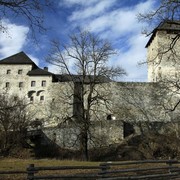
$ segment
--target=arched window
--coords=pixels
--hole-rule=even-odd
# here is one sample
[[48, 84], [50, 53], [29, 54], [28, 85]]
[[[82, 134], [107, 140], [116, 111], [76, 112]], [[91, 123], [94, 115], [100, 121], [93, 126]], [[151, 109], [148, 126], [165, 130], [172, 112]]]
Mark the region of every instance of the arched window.
[[113, 114], [108, 114], [107, 116], [107, 120], [115, 120], [116, 119], [114, 115], [113, 117]]

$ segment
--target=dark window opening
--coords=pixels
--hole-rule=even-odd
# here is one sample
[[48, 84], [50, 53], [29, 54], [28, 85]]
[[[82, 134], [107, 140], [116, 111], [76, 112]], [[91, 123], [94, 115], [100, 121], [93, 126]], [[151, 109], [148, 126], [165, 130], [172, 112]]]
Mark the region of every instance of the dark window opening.
[[10, 87], [10, 83], [8, 82], [6, 82], [5, 87], [8, 88]]
[[47, 81], [43, 80], [41, 85], [43, 86], [41, 87], [45, 87], [46, 86], [46, 82]]
[[107, 120], [112, 120], [112, 115], [110, 114], [108, 115], [107, 116]]
[[43, 101], [44, 100], [44, 96], [40, 96], [40, 101]]
[[22, 88], [23, 86], [23, 82], [19, 82], [19, 88]]
[[9, 68], [7, 71], [7, 74], [11, 74], [11, 70]]
[[32, 102], [34, 101], [34, 97], [32, 95], [30, 98], [31, 103]]
[[107, 120], [115, 120], [116, 118], [117, 117], [113, 116], [113, 114], [109, 114], [108, 116], [107, 114]]
[[124, 138], [128, 137], [129, 135], [134, 134], [135, 131], [134, 128], [132, 124], [127, 122], [124, 122], [123, 124], [124, 128], [123, 126], [124, 132]]
[[18, 99], [18, 97], [16, 96], [14, 96], [14, 101], [17, 101]]
[[18, 74], [22, 74], [22, 69], [19, 69], [18, 72]]

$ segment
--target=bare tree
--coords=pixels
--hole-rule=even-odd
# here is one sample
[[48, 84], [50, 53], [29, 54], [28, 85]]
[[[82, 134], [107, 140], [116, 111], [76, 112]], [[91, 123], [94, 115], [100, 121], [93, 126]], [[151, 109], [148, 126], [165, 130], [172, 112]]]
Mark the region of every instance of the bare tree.
[[[154, 38], [158, 31], [163, 33], [159, 33], [158, 44], [157, 43], [151, 56], [149, 52], [149, 56], [147, 60], [148, 66], [153, 67], [153, 73], [157, 75], [153, 79], [153, 81], [158, 82], [161, 87], [169, 91], [169, 95], [165, 101], [168, 103], [164, 103], [164, 108], [167, 113], [167, 111], [171, 112], [176, 110], [180, 103], [179, 94], [179, 66], [179, 61], [180, 55], [179, 51], [180, 39], [180, 0], [161, 0], [158, 4], [157, 8], [153, 10], [146, 13], [140, 14], [138, 16], [139, 20], [147, 23], [148, 27], [146, 28], [145, 32], [147, 36], [152, 35], [150, 39]], [[150, 44], [147, 44], [148, 51], [151, 51], [149, 47]], [[163, 31], [166, 32], [164, 35]], [[151, 43], [151, 40], [148, 42]], [[163, 93], [162, 96], [163, 98]]]
[[28, 104], [23, 101], [25, 100], [22, 100], [17, 97], [10, 97], [8, 94], [4, 93], [0, 95], [0, 102], [1, 100], [0, 109], [0, 138], [1, 146], [0, 144], [1, 153], [6, 153], [7, 155], [9, 151], [16, 145], [18, 145], [24, 141], [25, 139], [27, 128], [29, 124], [32, 117], [31, 116], [27, 111]]
[[160, 89], [158, 85], [150, 83], [124, 83], [120, 83], [120, 89], [116, 89], [119, 91], [118, 95], [115, 95], [113, 100], [114, 104], [113, 111], [114, 109], [114, 114], [117, 114], [118, 116], [123, 118], [125, 122], [131, 123], [133, 125], [138, 128], [139, 133], [144, 134], [148, 131], [158, 131], [160, 128], [152, 126], [154, 125], [152, 124], [158, 124], [159, 121], [159, 126], [162, 122], [166, 123], [165, 122], [169, 121], [168, 115], [164, 110], [165, 98], [166, 100], [167, 93], [166, 89]]
[[148, 27], [145, 32], [147, 35], [151, 34], [154, 29], [163, 21], [167, 20], [176, 21], [180, 20], [180, 4], [179, 0], [162, 0], [159, 2], [157, 2], [157, 7], [154, 9], [146, 13], [141, 13], [138, 15], [138, 19], [141, 21], [146, 22], [148, 23]]
[[[125, 124], [129, 124], [129, 126], [124, 126], [124, 130], [125, 140], [127, 144], [130, 142], [130, 145], [135, 144], [136, 148], [148, 158], [152, 158], [161, 157], [165, 155], [167, 158], [172, 152], [176, 153], [179, 152], [178, 145], [173, 147], [169, 143], [170, 138], [174, 145], [179, 139], [179, 112], [180, 108], [176, 106], [175, 110], [170, 111], [170, 109], [175, 107], [177, 99], [173, 98], [173, 94], [170, 95], [171, 91], [165, 87], [164, 89], [160, 83], [128, 83], [118, 83], [117, 90], [120, 93], [115, 93], [114, 100], [113, 99], [114, 104], [113, 108], [114, 114], [123, 119]], [[161, 142], [161, 138], [164, 139], [162, 144]], [[170, 150], [166, 152], [166, 148]], [[131, 130], [132, 126], [134, 131]], [[131, 135], [129, 132], [131, 131]]]
[[153, 10], [150, 11], [146, 13], [142, 13], [138, 14], [138, 18], [140, 22], [145, 22], [147, 23], [147, 27], [145, 28], [143, 34], [144, 32], [147, 36], [151, 35], [157, 31], [160, 26], [161, 31], [164, 27], [165, 30], [165, 27], [161, 26], [164, 22], [169, 22], [168, 26], [170, 27], [172, 26], [173, 33], [174, 35], [170, 37], [168, 43], [162, 43], [160, 49], [159, 47], [157, 54], [150, 60], [153, 61], [158, 58], [158, 62], [154, 62], [157, 64], [162, 63], [160, 62], [164, 59], [164, 55], [169, 57], [165, 58], [169, 60], [169, 62], [172, 61], [171, 64], [175, 64], [180, 62], [176, 60], [179, 59], [179, 54], [177, 51], [177, 46], [179, 46], [180, 31], [178, 29], [180, 25], [180, 1], [178, 0], [161, 0], [161, 1], [157, 3], [157, 7]]
[[69, 36], [70, 43], [68, 45], [60, 44], [59, 42], [55, 41], [52, 42], [52, 48], [47, 59], [48, 62], [56, 66], [65, 73], [68, 74], [69, 79], [73, 82], [73, 94], [74, 100], [72, 105], [74, 110], [73, 115], [76, 124], [80, 132], [78, 138], [80, 142], [80, 149], [82, 153], [83, 159], [88, 160], [88, 141], [91, 137], [90, 128], [92, 123], [93, 117], [97, 112], [95, 114], [95, 105], [102, 104], [106, 105], [108, 99], [106, 93], [101, 93], [99, 87], [103, 86], [102, 84], [110, 81], [110, 78], [117, 76], [121, 76], [125, 74], [125, 71], [120, 67], [109, 67], [107, 64], [110, 57], [115, 54], [115, 52], [110, 44], [106, 41], [100, 39], [96, 36], [88, 31], [84, 31], [78, 30], [78, 32], [73, 34]]
[[13, 20], [18, 19], [22, 20], [26, 23], [27, 23], [31, 30], [32, 34], [33, 37], [37, 37], [35, 35], [37, 31], [42, 32], [46, 29], [45, 28], [43, 24], [44, 20], [44, 11], [52, 7], [53, 4], [51, 0], [46, 0], [42, 1], [36, 0], [0, 0], [0, 31], [3, 32], [8, 32], [8, 29], [3, 22], [3, 20], [7, 19], [11, 19]]

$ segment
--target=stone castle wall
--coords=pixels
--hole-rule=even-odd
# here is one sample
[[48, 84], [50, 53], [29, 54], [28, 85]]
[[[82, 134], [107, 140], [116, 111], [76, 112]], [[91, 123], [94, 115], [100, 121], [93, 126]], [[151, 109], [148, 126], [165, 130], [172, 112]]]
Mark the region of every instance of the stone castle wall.
[[[166, 78], [179, 80], [180, 70], [180, 50], [179, 52], [180, 43], [179, 39], [176, 39], [177, 32], [159, 29], [154, 32], [147, 46], [148, 50], [147, 58], [148, 66], [148, 77], [149, 83], [112, 82], [96, 84], [93, 94], [94, 99], [98, 97], [91, 107], [91, 119], [92, 123], [89, 134], [90, 132], [93, 138], [88, 146], [93, 146], [93, 144], [104, 145], [116, 143], [120, 142], [125, 135], [126, 130], [125, 125], [130, 129], [131, 125], [138, 127], [140, 127], [140, 122], [147, 124], [147, 128], [150, 128], [149, 123], [156, 122], [168, 122], [178, 118], [179, 111], [178, 108], [174, 114], [167, 113], [165, 109], [173, 107], [177, 102], [177, 92], [175, 96], [167, 87], [161, 85], [161, 80]], [[53, 81], [53, 75], [28, 75], [27, 73], [32, 70], [33, 64], [0, 64], [0, 88], [1, 92], [8, 93], [13, 97], [18, 96], [25, 99], [29, 104], [29, 111], [31, 111], [35, 119], [37, 119], [42, 122], [43, 130], [47, 136], [49, 138], [56, 141], [60, 146], [65, 147], [72, 146], [72, 143], [76, 141], [79, 131], [80, 131], [76, 125], [74, 117], [79, 114], [80, 108], [79, 110], [77, 94], [81, 88], [78, 83], [74, 83], [69, 81], [63, 82], [59, 80]], [[87, 107], [88, 93], [84, 94], [84, 107]], [[89, 91], [89, 85], [84, 85], [85, 90]], [[34, 81], [35, 85], [31, 86]], [[173, 44], [173, 39], [176, 40]], [[171, 90], [177, 90], [172, 88]]]

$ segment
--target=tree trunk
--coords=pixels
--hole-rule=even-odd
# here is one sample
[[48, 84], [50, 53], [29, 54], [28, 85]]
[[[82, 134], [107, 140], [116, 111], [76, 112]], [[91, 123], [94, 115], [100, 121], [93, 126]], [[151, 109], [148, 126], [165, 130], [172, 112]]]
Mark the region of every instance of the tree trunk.
[[82, 157], [83, 162], [84, 161], [88, 161], [89, 160], [88, 145], [88, 135], [86, 130], [82, 130], [81, 134], [80, 137], [81, 135], [80, 142], [80, 149]]

